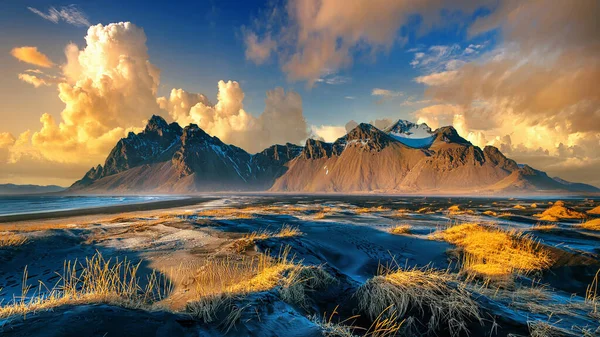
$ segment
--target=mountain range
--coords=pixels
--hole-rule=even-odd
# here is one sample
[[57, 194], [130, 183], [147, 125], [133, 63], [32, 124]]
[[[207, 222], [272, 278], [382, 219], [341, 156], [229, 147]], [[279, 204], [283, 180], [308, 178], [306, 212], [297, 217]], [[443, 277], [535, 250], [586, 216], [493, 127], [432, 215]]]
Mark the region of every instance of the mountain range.
[[42, 185], [33, 185], [29, 184], [25, 185], [7, 184], [0, 184], [0, 195], [16, 195], [29, 194], [50, 193], [59, 192], [65, 190], [65, 188], [60, 186], [54, 185], [40, 186]]
[[382, 131], [369, 124], [363, 123], [332, 143], [308, 138], [304, 147], [292, 144], [274, 145], [256, 154], [251, 154], [236, 146], [223, 143], [219, 138], [210, 136], [194, 123], [182, 128], [176, 123], [169, 124], [159, 116], [152, 116], [143, 131], [137, 134], [130, 132], [127, 137], [119, 140], [108, 156], [104, 164], [90, 169], [83, 178], [72, 185], [66, 192], [79, 194], [120, 193], [183, 193], [225, 191], [320, 192], [355, 193], [371, 192], [386, 193], [479, 193], [600, 192], [596, 187], [549, 177], [546, 173], [517, 163], [492, 146], [478, 147], [461, 137], [451, 125], [433, 130], [426, 125], [400, 120]]

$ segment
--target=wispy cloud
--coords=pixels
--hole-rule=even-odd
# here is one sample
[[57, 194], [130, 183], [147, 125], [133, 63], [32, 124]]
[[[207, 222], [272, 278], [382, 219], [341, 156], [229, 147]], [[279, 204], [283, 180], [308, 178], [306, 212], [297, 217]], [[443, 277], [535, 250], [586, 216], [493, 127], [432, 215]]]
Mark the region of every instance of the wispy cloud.
[[345, 96], [344, 98], [349, 100], [353, 100], [357, 98], [354, 96]]
[[346, 76], [342, 76], [336, 75], [335, 76], [331, 76], [317, 79], [316, 82], [329, 84], [330, 85], [339, 85], [351, 82], [351, 78]]
[[375, 103], [380, 104], [384, 102], [384, 101], [393, 99], [399, 97], [403, 96], [405, 94], [402, 92], [379, 88], [374, 88], [371, 93], [372, 96], [376, 96], [381, 98]]
[[62, 6], [58, 9], [55, 7], [50, 7], [47, 13], [45, 13], [35, 8], [31, 7], [27, 7], [30, 11], [38, 15], [43, 18], [56, 24], [62, 21], [72, 25], [79, 26], [89, 26], [91, 25], [85, 13], [78, 8], [77, 6], [72, 4], [67, 6]]

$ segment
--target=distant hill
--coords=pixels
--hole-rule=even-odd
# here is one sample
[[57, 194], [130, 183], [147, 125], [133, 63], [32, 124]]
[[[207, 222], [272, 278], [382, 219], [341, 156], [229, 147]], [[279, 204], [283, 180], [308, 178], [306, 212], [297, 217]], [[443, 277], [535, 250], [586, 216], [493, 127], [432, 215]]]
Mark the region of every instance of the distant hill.
[[429, 194], [450, 193], [599, 193], [600, 189], [590, 185], [567, 182], [525, 165], [519, 165], [492, 146], [479, 148], [460, 136], [451, 125], [432, 130], [426, 125], [400, 120], [384, 130], [363, 123], [332, 143], [308, 139], [304, 147], [292, 144], [274, 145], [257, 154], [250, 154], [238, 147], [223, 143], [219, 138], [210, 136], [195, 124], [182, 128], [176, 123], [169, 124], [159, 116], [152, 116], [144, 130], [138, 134], [132, 133], [118, 142], [102, 165], [93, 168], [67, 190], [71, 193], [115, 193], [142, 192], [185, 193], [207, 191], [333, 192], [342, 193], [368, 192], [389, 193], [425, 193]]
[[27, 185], [5, 184], [0, 184], [0, 195], [9, 195], [32, 194], [59, 192], [65, 190], [65, 188], [60, 186], [54, 185], [41, 186], [39, 185]]

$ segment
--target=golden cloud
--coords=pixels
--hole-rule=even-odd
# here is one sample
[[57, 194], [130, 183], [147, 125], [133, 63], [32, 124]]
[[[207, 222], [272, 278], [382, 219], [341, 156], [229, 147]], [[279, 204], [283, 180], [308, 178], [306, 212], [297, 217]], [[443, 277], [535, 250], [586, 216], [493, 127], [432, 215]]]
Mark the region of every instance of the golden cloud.
[[49, 68], [53, 66], [54, 64], [46, 55], [38, 51], [37, 47], [27, 46], [21, 47], [16, 47], [11, 50], [11, 55], [18, 59], [19, 61], [35, 65], [42, 67]]

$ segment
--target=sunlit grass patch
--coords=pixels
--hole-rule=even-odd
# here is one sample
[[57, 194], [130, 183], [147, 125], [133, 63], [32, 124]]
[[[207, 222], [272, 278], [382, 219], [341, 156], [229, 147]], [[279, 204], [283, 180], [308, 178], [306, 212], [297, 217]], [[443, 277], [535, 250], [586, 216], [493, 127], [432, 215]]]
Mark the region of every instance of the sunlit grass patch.
[[542, 213], [537, 214], [533, 215], [543, 220], [548, 221], [557, 221], [561, 219], [583, 219], [586, 217], [585, 214], [565, 206], [565, 203], [559, 200], [555, 202], [552, 206], [547, 209]]
[[494, 217], [498, 215], [497, 212], [491, 211], [492, 210], [487, 210], [483, 212], [484, 215], [493, 216], [494, 216]]
[[362, 207], [351, 209], [354, 213], [359, 214], [371, 213], [378, 212], [383, 212], [392, 211], [390, 210], [392, 209], [381, 206], [378, 206], [374, 207]]
[[515, 209], [517, 209], [521, 210], [526, 209], [526, 207], [522, 205], [518, 204], [512, 207]]
[[256, 241], [263, 240], [270, 238], [284, 238], [298, 236], [304, 234], [300, 231], [298, 226], [292, 226], [285, 223], [279, 230], [275, 232], [265, 229], [247, 234], [243, 237], [237, 240], [233, 244], [234, 250], [239, 253], [246, 251], [250, 247], [254, 245]]
[[576, 226], [579, 228], [596, 231], [600, 231], [600, 218], [596, 219], [593, 219], [578, 225]]
[[440, 329], [447, 329], [451, 336], [457, 336], [463, 332], [468, 332], [468, 324], [473, 321], [481, 321], [478, 304], [471, 298], [471, 295], [452, 274], [428, 268], [422, 269], [394, 269], [380, 268], [379, 275], [370, 279], [358, 289], [356, 295], [360, 311], [365, 313], [373, 320], [390, 305], [397, 313], [399, 318], [406, 319], [406, 329], [418, 328], [413, 324], [420, 321], [428, 333], [434, 333]]
[[5, 233], [0, 233], [0, 248], [15, 247], [16, 247], [20, 246], [24, 244], [29, 240], [24, 235], [13, 233], [7, 232], [3, 232]]
[[478, 276], [497, 281], [505, 281], [514, 274], [526, 274], [548, 268], [552, 263], [549, 251], [543, 247], [529, 235], [512, 230], [504, 230], [500, 228], [472, 223], [467, 223], [450, 227], [444, 230], [433, 233], [430, 238], [446, 241], [456, 245], [464, 252], [462, 269], [471, 276]]
[[214, 209], [210, 209], [202, 210], [195, 214], [200, 217], [223, 218], [249, 219], [255, 218], [251, 213], [239, 208], [218, 208]]
[[307, 301], [307, 293], [316, 289], [322, 288], [336, 281], [319, 266], [305, 266], [290, 257], [290, 247], [286, 246], [275, 258], [266, 254], [250, 257], [218, 259], [209, 260], [204, 266], [199, 269], [194, 279], [196, 295], [196, 299], [187, 303], [186, 310], [194, 316], [202, 319], [206, 322], [210, 322], [218, 316], [220, 311], [226, 311], [231, 310], [233, 301], [252, 293], [268, 291], [276, 288], [282, 300], [299, 305], [305, 305]]
[[398, 225], [393, 227], [390, 229], [390, 233], [398, 235], [405, 234], [409, 234], [411, 230], [412, 226], [411, 226], [407, 224], [401, 224], [403, 225]]
[[0, 317], [6, 317], [14, 315], [25, 315], [42, 310], [48, 310], [63, 305], [70, 305], [96, 303], [105, 303], [130, 308], [139, 308], [150, 309], [153, 303], [167, 296], [171, 288], [170, 283], [154, 271], [146, 277], [146, 282], [142, 283], [138, 274], [140, 263], [133, 263], [127, 260], [105, 259], [100, 253], [96, 254], [82, 262], [76, 261], [65, 261], [62, 273], [58, 273], [59, 281], [49, 288], [40, 282], [37, 290], [27, 283], [27, 268], [24, 273], [21, 296], [0, 307]]
[[461, 215], [466, 214], [473, 215], [475, 211], [471, 210], [466, 210], [462, 209], [457, 205], [453, 205], [448, 208], [448, 214], [451, 215]]

